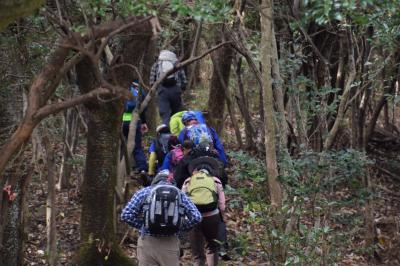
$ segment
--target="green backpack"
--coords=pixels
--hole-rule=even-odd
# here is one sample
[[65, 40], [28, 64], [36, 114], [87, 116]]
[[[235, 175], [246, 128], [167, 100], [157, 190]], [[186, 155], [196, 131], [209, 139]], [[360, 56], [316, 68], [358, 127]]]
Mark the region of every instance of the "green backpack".
[[201, 213], [207, 212], [215, 210], [218, 206], [218, 198], [217, 187], [213, 177], [203, 172], [199, 172], [193, 175], [192, 175], [187, 189], [189, 197], [196, 206]]

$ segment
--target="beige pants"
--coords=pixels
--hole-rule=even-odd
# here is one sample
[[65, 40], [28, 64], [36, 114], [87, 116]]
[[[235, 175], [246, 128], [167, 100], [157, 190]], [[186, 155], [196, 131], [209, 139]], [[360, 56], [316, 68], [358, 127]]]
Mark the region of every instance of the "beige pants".
[[139, 266], [179, 266], [179, 254], [180, 256], [179, 247], [179, 240], [177, 236], [166, 237], [162, 237], [142, 236], [144, 237], [139, 237], [138, 242], [137, 251], [137, 255], [139, 262]]

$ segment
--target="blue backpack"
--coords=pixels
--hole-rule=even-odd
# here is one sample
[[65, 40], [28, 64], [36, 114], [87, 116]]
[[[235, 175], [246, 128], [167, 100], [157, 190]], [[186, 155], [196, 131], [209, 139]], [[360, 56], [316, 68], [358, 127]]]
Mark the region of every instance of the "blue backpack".
[[186, 134], [189, 139], [193, 142], [195, 146], [197, 146], [202, 143], [214, 144], [213, 143], [213, 139], [210, 131], [206, 125], [204, 124], [197, 124], [186, 127]]

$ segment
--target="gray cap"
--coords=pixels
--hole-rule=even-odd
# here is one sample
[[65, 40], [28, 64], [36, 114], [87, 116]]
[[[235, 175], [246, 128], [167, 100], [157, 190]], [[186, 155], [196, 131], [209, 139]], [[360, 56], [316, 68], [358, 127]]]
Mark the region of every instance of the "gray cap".
[[169, 174], [169, 170], [163, 170], [159, 172], [153, 179], [151, 185], [155, 185], [162, 181], [168, 182], [167, 181]]

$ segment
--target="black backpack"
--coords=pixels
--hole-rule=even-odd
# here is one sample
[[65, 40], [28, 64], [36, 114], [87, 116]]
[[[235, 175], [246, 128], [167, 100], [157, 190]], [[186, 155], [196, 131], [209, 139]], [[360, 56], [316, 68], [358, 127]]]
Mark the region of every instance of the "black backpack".
[[177, 233], [181, 226], [184, 219], [184, 209], [181, 200], [181, 192], [176, 186], [165, 184], [155, 185], [152, 189], [144, 205], [144, 224], [146, 229], [148, 229], [151, 234], [170, 235]]
[[172, 134], [166, 133], [162, 133], [159, 138], [156, 139], [155, 144], [155, 150], [157, 158], [158, 164], [159, 165], [161, 165], [163, 162], [166, 155], [169, 151], [168, 146], [168, 142], [171, 135]]

